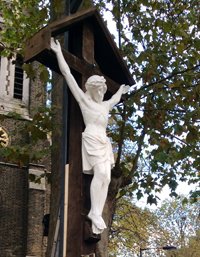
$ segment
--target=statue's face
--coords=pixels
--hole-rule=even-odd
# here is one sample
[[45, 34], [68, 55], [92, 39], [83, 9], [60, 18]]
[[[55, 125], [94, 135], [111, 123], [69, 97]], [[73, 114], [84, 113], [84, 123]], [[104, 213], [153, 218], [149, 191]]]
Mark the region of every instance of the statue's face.
[[106, 87], [105, 83], [101, 82], [98, 83], [94, 86], [89, 89], [90, 97], [91, 95], [92, 100], [98, 103], [102, 102], [103, 100], [104, 95], [105, 91], [105, 87]]
[[107, 87], [105, 78], [102, 76], [96, 75], [92, 75], [94, 76], [89, 77], [87, 81], [86, 82], [86, 89], [93, 101], [97, 102], [98, 103], [102, 102], [103, 100], [104, 95], [107, 90]]

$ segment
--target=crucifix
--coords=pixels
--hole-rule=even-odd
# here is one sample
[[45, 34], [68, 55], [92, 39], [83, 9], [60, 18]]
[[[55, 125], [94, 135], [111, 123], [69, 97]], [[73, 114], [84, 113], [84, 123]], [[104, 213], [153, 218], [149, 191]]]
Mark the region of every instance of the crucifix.
[[[103, 76], [106, 80], [108, 89], [104, 99], [107, 99], [117, 92], [121, 84], [127, 84], [132, 85], [134, 82], [114, 42], [95, 7], [87, 10], [81, 11], [53, 22], [41, 30], [28, 42], [25, 54], [25, 62], [36, 60], [42, 63], [56, 72], [61, 73], [55, 54], [51, 50], [51, 38], [58, 36], [67, 31], [69, 36], [69, 47], [68, 51], [62, 50], [64, 56], [70, 68], [73, 75], [81, 90], [85, 91], [84, 85], [88, 78], [94, 75]], [[67, 170], [68, 174], [68, 184], [67, 193], [68, 191], [67, 222], [66, 253], [68, 257], [74, 257], [83, 256], [91, 254], [95, 254], [95, 250], [96, 244], [100, 238], [99, 234], [94, 233], [91, 226], [94, 222], [87, 218], [88, 213], [91, 205], [89, 187], [90, 189], [91, 176], [82, 173], [81, 148], [82, 133], [84, 129], [84, 125], [80, 109], [76, 101], [72, 95], [69, 95], [68, 110], [69, 115], [68, 124], [68, 155], [67, 162], [69, 169]]]

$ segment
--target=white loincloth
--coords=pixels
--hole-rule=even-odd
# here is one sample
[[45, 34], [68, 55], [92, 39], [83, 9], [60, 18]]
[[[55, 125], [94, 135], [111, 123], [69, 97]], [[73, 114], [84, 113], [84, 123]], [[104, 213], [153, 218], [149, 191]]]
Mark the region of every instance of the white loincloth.
[[114, 157], [110, 140], [106, 135], [107, 134], [103, 135], [102, 134], [98, 135], [93, 135], [87, 132], [83, 132], [82, 135], [82, 155], [83, 173], [88, 174], [93, 174], [93, 168], [96, 164], [103, 163], [109, 161], [111, 165], [111, 169], [114, 165]]

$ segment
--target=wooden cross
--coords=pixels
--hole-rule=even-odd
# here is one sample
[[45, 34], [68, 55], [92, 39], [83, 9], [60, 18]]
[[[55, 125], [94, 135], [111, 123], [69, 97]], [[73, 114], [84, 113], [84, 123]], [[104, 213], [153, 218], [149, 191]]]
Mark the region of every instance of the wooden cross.
[[[88, 77], [92, 75], [101, 75], [105, 77], [108, 87], [108, 91], [105, 97], [109, 98], [112, 94], [116, 92], [121, 84], [127, 84], [132, 85], [134, 82], [111, 36], [101, 18], [95, 8], [91, 8], [63, 18], [50, 24], [39, 32], [28, 42], [25, 53], [25, 62], [36, 60], [42, 63], [56, 72], [60, 73], [55, 55], [50, 50], [50, 37], [55, 37], [67, 31], [69, 34], [69, 51], [63, 50], [64, 57], [69, 65], [76, 80], [81, 88], [85, 91], [84, 84]], [[91, 176], [83, 175], [82, 171], [81, 156], [81, 137], [84, 125], [79, 107], [74, 98], [70, 96], [70, 103], [68, 106], [70, 115], [68, 127], [69, 135], [68, 149], [69, 153], [69, 158], [68, 205], [67, 242], [67, 257], [77, 257], [95, 253], [96, 242], [100, 239], [98, 235], [93, 235], [86, 217], [90, 208], [89, 191]]]

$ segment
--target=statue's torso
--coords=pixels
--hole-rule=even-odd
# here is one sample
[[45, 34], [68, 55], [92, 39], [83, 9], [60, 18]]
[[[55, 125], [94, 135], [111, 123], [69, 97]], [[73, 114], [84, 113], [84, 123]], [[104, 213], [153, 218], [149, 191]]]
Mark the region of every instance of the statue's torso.
[[108, 104], [105, 102], [97, 103], [91, 100], [88, 100], [87, 104], [81, 103], [80, 106], [82, 112], [83, 118], [85, 125], [85, 132], [87, 132], [91, 134], [105, 134], [106, 132], [106, 128], [108, 124], [108, 120], [109, 110]]

